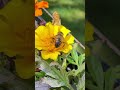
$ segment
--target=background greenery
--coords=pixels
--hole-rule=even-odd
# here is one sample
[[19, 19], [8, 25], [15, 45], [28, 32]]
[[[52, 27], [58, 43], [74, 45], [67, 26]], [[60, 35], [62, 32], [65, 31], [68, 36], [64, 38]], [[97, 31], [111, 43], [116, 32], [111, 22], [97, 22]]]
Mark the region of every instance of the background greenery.
[[[120, 13], [119, 12], [120, 4], [119, 6], [120, 1], [119, 0], [113, 1], [115, 0], [99, 0], [101, 1], [95, 0], [87, 0], [85, 4], [87, 6], [85, 7], [86, 13], [86, 17], [98, 30], [102, 33], [119, 49], [120, 47], [120, 41], [119, 36], [120, 32], [119, 22], [120, 18], [119, 20]], [[120, 56], [116, 55], [114, 51], [104, 44], [100, 43], [96, 43], [94, 46], [94, 48], [99, 48], [97, 47], [100, 45], [103, 47], [100, 50], [99, 56], [100, 54], [102, 58], [103, 57], [104, 57], [104, 61], [108, 63], [108, 64], [112, 66], [117, 65], [119, 65], [120, 61]], [[96, 49], [94, 50], [97, 51]]]
[[120, 0], [114, 0], [116, 1], [112, 0], [87, 0], [85, 6], [86, 4], [86, 18], [90, 20], [89, 21], [93, 22], [91, 23], [93, 24], [108, 38], [119, 48], [120, 48], [120, 41], [119, 37], [120, 31], [120, 24], [119, 26], [120, 18], [120, 4], [119, 6]]
[[[61, 18], [62, 25], [66, 26], [67, 28], [71, 30], [72, 34], [79, 40], [80, 40], [80, 42], [84, 43], [84, 34], [85, 36], [84, 32], [85, 16], [85, 0], [47, 0], [49, 3], [49, 8], [47, 9], [50, 13], [54, 13], [52, 12], [56, 11], [60, 14]], [[47, 18], [50, 16], [46, 16], [46, 13], [44, 12], [43, 16], [46, 21], [52, 20], [50, 19], [52, 18]]]

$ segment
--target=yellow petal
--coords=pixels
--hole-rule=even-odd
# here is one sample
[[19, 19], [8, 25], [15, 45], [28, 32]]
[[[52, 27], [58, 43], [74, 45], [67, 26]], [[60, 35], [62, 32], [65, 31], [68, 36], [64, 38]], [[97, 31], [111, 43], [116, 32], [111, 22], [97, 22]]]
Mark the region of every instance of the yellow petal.
[[38, 48], [36, 49], [41, 50], [42, 49], [41, 44], [40, 37], [39, 39], [38, 35], [35, 34], [35, 48]]
[[15, 60], [15, 64], [17, 73], [18, 75], [19, 76], [24, 79], [28, 79], [32, 77], [33, 75], [34, 77], [34, 69], [35, 71], [34, 66], [35, 68], [34, 64], [35, 66], [34, 62], [31, 62], [30, 58], [26, 59], [19, 59]]
[[59, 26], [55, 25], [54, 28], [54, 35], [57, 35], [59, 31]]
[[52, 24], [51, 22], [47, 22], [45, 26], [48, 26]]
[[46, 29], [45, 26], [39, 26], [35, 31], [35, 33], [39, 36], [41, 36], [41, 32], [42, 33], [46, 32], [44, 30]]
[[95, 38], [93, 38], [94, 28], [91, 23], [90, 24], [87, 20], [85, 28], [85, 41], [91, 41]]
[[63, 48], [62, 52], [67, 53], [71, 50], [72, 50], [72, 45], [66, 45], [65, 48]]
[[51, 22], [48, 22], [46, 25], [47, 29], [48, 27], [50, 37], [54, 36], [54, 27]]
[[39, 37], [41, 39], [45, 39], [43, 38], [49, 37], [49, 31], [48, 33], [49, 30], [44, 26], [39, 26], [35, 31], [35, 32]]
[[70, 34], [66, 36], [65, 39], [68, 44], [73, 44], [74, 42], [74, 37]]
[[60, 30], [63, 34], [64, 39], [66, 36], [70, 31], [71, 30], [66, 29], [63, 25], [62, 27], [61, 25]]
[[58, 52], [52, 52], [42, 51], [41, 54], [43, 59], [49, 59], [49, 58], [53, 60], [57, 60], [57, 58], [60, 53]]
[[24, 79], [28, 79], [32, 77], [33, 75], [34, 77], [34, 72], [35, 68], [34, 70], [35, 65], [34, 58], [34, 51], [35, 53], [34, 49], [30, 48], [32, 49], [27, 50], [29, 49], [23, 50], [20, 49], [19, 51], [19, 55], [21, 56], [17, 56], [15, 62], [16, 71], [19, 77], [23, 78]]

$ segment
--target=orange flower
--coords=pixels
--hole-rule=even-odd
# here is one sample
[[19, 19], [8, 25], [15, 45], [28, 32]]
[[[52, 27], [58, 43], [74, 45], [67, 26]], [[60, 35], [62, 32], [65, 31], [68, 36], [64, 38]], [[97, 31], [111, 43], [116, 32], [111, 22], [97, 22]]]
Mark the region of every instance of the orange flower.
[[38, 17], [36, 16], [41, 16], [42, 14], [42, 9], [40, 8], [48, 8], [49, 7], [48, 2], [44, 1], [39, 2], [36, 0], [35, 1], [35, 16]]

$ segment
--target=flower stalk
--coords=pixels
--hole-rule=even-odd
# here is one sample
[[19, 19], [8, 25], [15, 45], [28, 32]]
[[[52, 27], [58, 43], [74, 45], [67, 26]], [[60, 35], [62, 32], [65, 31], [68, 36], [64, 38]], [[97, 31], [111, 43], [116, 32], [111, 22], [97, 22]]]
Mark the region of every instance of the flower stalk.
[[42, 9], [53, 19], [53, 16], [49, 13], [47, 9], [43, 8]]

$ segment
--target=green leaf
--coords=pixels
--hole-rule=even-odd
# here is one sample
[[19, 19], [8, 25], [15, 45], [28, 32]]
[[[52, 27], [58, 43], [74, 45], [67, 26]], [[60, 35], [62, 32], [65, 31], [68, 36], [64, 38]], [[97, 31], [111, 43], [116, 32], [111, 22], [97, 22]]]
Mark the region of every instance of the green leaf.
[[113, 68], [115, 72], [115, 75], [114, 75], [116, 79], [120, 79], [120, 65], [117, 65], [117, 66]]
[[91, 76], [93, 79], [93, 80], [97, 85], [99, 89], [99, 90], [103, 90], [104, 86], [104, 76], [102, 66], [99, 58], [97, 57], [92, 56], [88, 57], [88, 59], [86, 60], [88, 71], [90, 72]]
[[[50, 65], [46, 61], [42, 60], [40, 62], [39, 66], [43, 72], [44, 71], [46, 74], [47, 75], [53, 78], [59, 78], [57, 74], [60, 74], [58, 73], [56, 74], [57, 71], [55, 68], [50, 67]], [[54, 71], [54, 69], [56, 70]], [[56, 72], [55, 72], [56, 71]]]
[[59, 87], [64, 86], [64, 82], [60, 82], [57, 80], [49, 77], [45, 77], [44, 79], [43, 77], [42, 83], [45, 83], [51, 86], [52, 87]]
[[85, 70], [85, 61], [83, 64], [78, 67], [78, 71], [81, 72], [84, 70]]
[[99, 89], [98, 88], [98, 87], [94, 85], [91, 81], [92, 80], [86, 80], [85, 83], [86, 88], [89, 90], [101, 90]]
[[45, 73], [42, 71], [38, 72], [35, 72], [35, 76], [36, 80], [40, 80], [41, 78], [45, 76]]
[[106, 45], [106, 43], [102, 43], [102, 41], [101, 40], [97, 40], [90, 44], [91, 48], [92, 46], [92, 52], [96, 54], [97, 55], [99, 55], [102, 59], [103, 57], [104, 63], [105, 61], [108, 65], [112, 66], [114, 66], [118, 65], [119, 62], [120, 64], [120, 61], [119, 56], [115, 54], [113, 50]]
[[118, 72], [120, 72], [120, 65], [116, 65], [118, 66], [114, 67], [114, 71], [117, 73]]
[[35, 72], [36, 77], [37, 76], [41, 76], [42, 78], [45, 74], [45, 73], [41, 71], [42, 72]]
[[67, 60], [70, 64], [72, 64], [76, 65], [76, 64], [71, 56], [69, 56], [68, 55]]
[[85, 59], [85, 54], [81, 54], [81, 56], [80, 54], [78, 58], [79, 64], [80, 65], [81, 65]]
[[85, 90], [85, 72], [80, 79], [80, 76], [79, 79], [77, 86], [77, 90]]
[[85, 53], [85, 50], [81, 47], [77, 44], [79, 43], [75, 43], [74, 45], [74, 49], [81, 54]]
[[86, 79], [91, 79], [91, 77], [90, 72], [89, 74], [86, 70], [85, 75]]
[[109, 70], [108, 69], [106, 73], [105, 71], [105, 90], [113, 90], [114, 89], [115, 77], [115, 73], [113, 69], [111, 67]]
[[75, 70], [74, 76], [78, 76], [77, 75], [85, 70], [85, 63], [81, 64], [83, 65], [78, 66], [78, 68], [79, 69]]
[[66, 59], [64, 59], [62, 64], [62, 68], [66, 69], [67, 65]]
[[78, 66], [78, 54], [76, 50], [74, 48], [71, 52], [72, 57]]
[[[73, 89], [69, 83], [68, 74], [64, 69], [60, 68], [60, 70], [56, 69], [54, 66], [50, 66], [46, 61], [42, 60], [40, 62], [40, 66], [41, 70], [45, 72], [48, 77], [49, 77], [50, 81], [52, 80], [56, 80], [53, 82], [59, 82], [59, 86], [62, 85], [60, 86], [65, 86], [72, 90], [73, 90]], [[51, 79], [50, 80], [50, 78], [51, 78]], [[50, 84], [50, 83], [49, 82], [49, 84]]]

